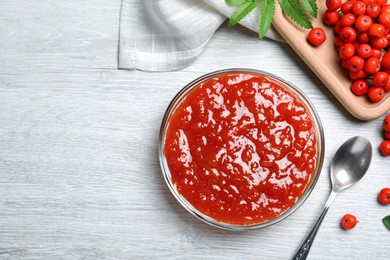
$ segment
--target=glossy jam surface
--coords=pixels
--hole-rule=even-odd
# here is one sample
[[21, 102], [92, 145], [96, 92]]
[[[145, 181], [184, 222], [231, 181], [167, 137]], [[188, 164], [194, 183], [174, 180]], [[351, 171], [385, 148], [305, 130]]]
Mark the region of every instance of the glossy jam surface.
[[164, 151], [174, 186], [177, 190], [194, 208], [219, 222], [237, 225], [249, 225], [261, 223], [279, 216], [295, 204], [305, 190], [314, 174], [318, 159], [316, 134], [312, 119], [306, 106], [290, 91], [262, 76], [246, 73], [229, 73], [216, 76], [197, 85], [177, 107], [170, 118], [165, 138]]

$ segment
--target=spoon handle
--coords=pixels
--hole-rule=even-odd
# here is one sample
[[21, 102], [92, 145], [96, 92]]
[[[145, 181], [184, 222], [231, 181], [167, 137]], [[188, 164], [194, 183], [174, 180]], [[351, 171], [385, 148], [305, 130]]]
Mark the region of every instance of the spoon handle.
[[319, 228], [328, 210], [330, 205], [334, 200], [336, 196], [337, 193], [332, 190], [331, 194], [330, 194], [325, 206], [319, 218], [309, 234], [306, 238], [298, 251], [292, 259], [295, 260], [302, 260], [306, 259], [313, 242]]

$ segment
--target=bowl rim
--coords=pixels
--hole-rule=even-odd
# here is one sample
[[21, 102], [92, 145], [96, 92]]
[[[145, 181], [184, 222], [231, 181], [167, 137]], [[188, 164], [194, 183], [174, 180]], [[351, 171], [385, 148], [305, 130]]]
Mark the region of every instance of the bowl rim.
[[[273, 225], [285, 219], [297, 210], [301, 206], [302, 206], [309, 196], [317, 183], [322, 170], [324, 158], [325, 149], [324, 130], [318, 113], [313, 104], [309, 99], [300, 89], [290, 82], [280, 77], [268, 72], [260, 70], [247, 68], [229, 68], [215, 71], [205, 74], [197, 78], [186, 85], [175, 95], [169, 104], [164, 114], [161, 124], [159, 134], [158, 154], [160, 166], [165, 181], [171, 192], [178, 202], [191, 214], [202, 221], [212, 226], [227, 230], [238, 231], [262, 228]], [[294, 95], [306, 108], [312, 120], [316, 134], [317, 155], [318, 157], [316, 169], [311, 179], [304, 192], [294, 205], [275, 218], [264, 222], [247, 225], [237, 225], [218, 221], [202, 213], [190, 204], [176, 189], [171, 179], [171, 175], [164, 152], [165, 137], [167, 128], [169, 125], [169, 119], [172, 114], [190, 92], [200, 83], [217, 76], [229, 73], [245, 73], [264, 76], [272, 82], [276, 83]]]

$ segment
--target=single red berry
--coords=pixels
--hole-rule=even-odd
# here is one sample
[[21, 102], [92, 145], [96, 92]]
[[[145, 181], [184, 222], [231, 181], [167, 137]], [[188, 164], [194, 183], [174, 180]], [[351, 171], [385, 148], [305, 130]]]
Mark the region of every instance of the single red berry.
[[366, 15], [361, 15], [357, 17], [355, 22], [355, 26], [360, 32], [364, 32], [368, 30], [373, 23], [372, 18], [370, 16]]
[[356, 217], [354, 215], [350, 214], [345, 214], [341, 220], [341, 226], [346, 230], [352, 229], [356, 226], [357, 222], [358, 222]]
[[341, 9], [340, 9], [343, 14], [346, 14], [350, 13], [353, 5], [353, 2], [351, 1], [346, 1], [348, 2], [344, 2], [341, 6]]
[[388, 12], [384, 12], [386, 13], [381, 13], [378, 18], [378, 22], [387, 28], [390, 28], [390, 13]]
[[348, 59], [352, 57], [355, 53], [355, 49], [354, 45], [350, 43], [347, 43], [340, 47], [339, 52], [339, 56], [343, 59]]
[[374, 74], [373, 79], [373, 85], [377, 87], [381, 87], [381, 88], [385, 87], [389, 80], [389, 74], [385, 72], [378, 72]]
[[385, 35], [385, 27], [381, 24], [374, 23], [374, 25], [373, 23], [369, 29], [368, 28], [368, 33], [370, 37], [379, 37]]
[[384, 136], [386, 140], [390, 140], [390, 131], [385, 131]]
[[342, 5], [342, 0], [326, 0], [326, 6], [328, 10], [335, 10], [339, 9]]
[[371, 57], [367, 59], [366, 59], [364, 63], [364, 68], [365, 72], [369, 74], [373, 74], [377, 73], [380, 69], [380, 62], [378, 58], [376, 57]]
[[357, 39], [356, 40], [360, 43], [367, 43], [369, 42], [371, 38], [368, 34], [368, 32], [359, 32], [357, 36]]
[[385, 205], [386, 205], [390, 204], [390, 188], [383, 188], [380, 192], [378, 196], [378, 198], [379, 202]]
[[371, 40], [371, 44], [373, 48], [379, 49], [383, 49], [388, 46], [388, 41], [386, 37], [382, 36], [383, 37], [375, 37], [372, 39]]
[[353, 26], [356, 20], [356, 16], [354, 14], [350, 13], [349, 13], [347, 14], [346, 14], [340, 18], [340, 25], [343, 27], [349, 27]]
[[361, 70], [357, 72], [349, 72], [349, 75], [350, 79], [355, 80], [361, 79], [365, 79], [369, 76], [368, 75], [364, 70]]
[[351, 86], [351, 90], [355, 95], [360, 96], [365, 95], [368, 91], [369, 86], [368, 85], [367, 81], [362, 79], [361, 79], [354, 81]]
[[390, 53], [386, 53], [382, 58], [381, 62], [381, 66], [385, 67], [386, 68], [390, 69]]
[[366, 6], [366, 14], [373, 18], [375, 18], [379, 15], [381, 11], [381, 7], [377, 4], [375, 3], [371, 3]]
[[334, 11], [328, 10], [324, 12], [323, 20], [324, 24], [329, 25], [335, 25], [339, 20], [339, 15], [338, 11]]
[[382, 154], [382, 155], [386, 156], [390, 156], [390, 140], [386, 140], [382, 141], [379, 148]]
[[345, 27], [340, 30], [340, 36], [342, 40], [346, 43], [351, 43], [355, 41], [356, 37], [356, 30], [351, 27]]
[[383, 127], [385, 131], [390, 132], [390, 115], [387, 115], [384, 119], [383, 123]]
[[371, 51], [371, 57], [376, 57], [374, 58], [380, 59], [382, 55], [382, 51], [379, 49], [372, 48]]
[[369, 44], [363, 43], [364, 44], [360, 44], [356, 50], [357, 53], [359, 57], [363, 58], [364, 59], [369, 58], [371, 56], [372, 50], [371, 46]]
[[318, 27], [316, 28], [311, 29], [307, 37], [307, 40], [314, 46], [318, 46], [322, 44], [326, 39], [326, 35], [324, 30], [321, 28]]
[[347, 66], [348, 70], [352, 72], [357, 72], [363, 69], [364, 65], [364, 59], [361, 58], [361, 57], [354, 55], [356, 56], [352, 56], [349, 60], [348, 58]]
[[385, 94], [385, 92], [383, 88], [379, 87], [371, 86], [373, 87], [369, 87], [368, 92], [368, 97], [370, 101], [374, 103], [378, 102], [382, 100]]
[[381, 9], [381, 13], [383, 13], [390, 12], [390, 5], [384, 5], [386, 6], [382, 6]]
[[366, 5], [361, 1], [354, 1], [351, 10], [354, 15], [357, 16], [365, 14], [366, 10]]

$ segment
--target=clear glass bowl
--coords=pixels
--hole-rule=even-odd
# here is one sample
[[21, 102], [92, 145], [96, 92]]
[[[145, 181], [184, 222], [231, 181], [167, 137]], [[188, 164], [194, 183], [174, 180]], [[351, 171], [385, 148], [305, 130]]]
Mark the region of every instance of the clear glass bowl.
[[[274, 75], [263, 71], [251, 69], [233, 68], [212, 72], [198, 78], [186, 85], [172, 100], [167, 109], [163, 118], [160, 130], [159, 143], [158, 151], [160, 164], [164, 178], [169, 188], [174, 196], [184, 208], [194, 216], [208, 224], [224, 229], [237, 231], [267, 227], [276, 223], [286, 218], [299, 208], [307, 198], [315, 186], [319, 177], [322, 168], [324, 155], [324, 139], [323, 128], [318, 115], [313, 105], [305, 95], [296, 87], [290, 83]], [[236, 225], [228, 223], [220, 222], [200, 212], [187, 201], [177, 190], [173, 184], [170, 171], [164, 151], [165, 138], [170, 119], [175, 110], [192, 90], [201, 83], [217, 76], [231, 73], [242, 73], [263, 76], [268, 80], [284, 88], [295, 95], [300, 102], [305, 105], [311, 117], [316, 134], [317, 142], [317, 154], [318, 158], [315, 171], [303, 194], [294, 205], [277, 217], [267, 221], [256, 224], [248, 225]]]

